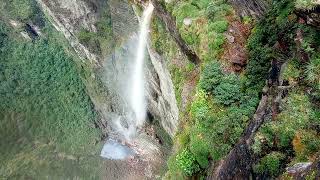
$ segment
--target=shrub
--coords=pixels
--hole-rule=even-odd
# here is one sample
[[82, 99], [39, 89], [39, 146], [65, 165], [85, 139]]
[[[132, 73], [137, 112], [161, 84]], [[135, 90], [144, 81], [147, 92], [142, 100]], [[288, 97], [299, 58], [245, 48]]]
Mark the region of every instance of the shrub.
[[88, 30], [83, 29], [78, 33], [79, 42], [86, 46], [91, 50], [96, 53], [101, 53], [99, 38], [97, 33], [88, 31]]
[[213, 21], [216, 19], [214, 18], [225, 16], [232, 12], [232, 7], [230, 5], [226, 4], [226, 1], [224, 0], [215, 0], [215, 1], [210, 3], [207, 8], [206, 11], [206, 13], [209, 19]]
[[200, 170], [199, 165], [198, 165], [194, 156], [190, 151], [190, 150], [186, 148], [176, 156], [176, 160], [177, 164], [183, 172], [185, 175], [190, 176], [199, 171]]
[[230, 105], [230, 104], [240, 100], [241, 96], [240, 87], [240, 82], [238, 77], [234, 74], [230, 74], [225, 76], [219, 85], [215, 88], [214, 93], [216, 102], [226, 105]]
[[209, 43], [209, 47], [211, 51], [212, 49], [213, 53], [215, 51], [219, 51], [224, 43], [225, 41], [225, 37], [224, 35], [219, 33], [220, 34], [216, 34], [215, 37], [214, 41]]
[[190, 138], [190, 148], [191, 154], [192, 152], [195, 157], [196, 160], [202, 169], [207, 168], [207, 167], [209, 164], [208, 158], [209, 152], [209, 146], [207, 140], [203, 138], [204, 134], [201, 132], [193, 132]]
[[287, 46], [292, 46], [294, 43], [292, 36], [295, 28], [295, 20], [289, 22], [288, 16], [292, 14], [294, 9], [290, 1], [285, 0], [281, 1], [274, 2], [268, 13], [260, 21], [252, 31], [247, 43], [247, 48], [249, 51], [249, 59], [247, 67], [246, 75], [248, 79], [247, 85], [252, 89], [261, 90], [265, 83], [265, 81], [268, 77], [268, 73], [272, 59], [276, 56], [278, 56], [277, 51], [273, 49], [276, 42], [280, 39], [279, 34], [286, 30], [287, 33], [284, 33], [280, 40], [286, 42]]
[[266, 173], [273, 177], [277, 177], [277, 175], [279, 175], [282, 164], [281, 162], [285, 157], [284, 155], [278, 152], [273, 152], [269, 154], [268, 154], [262, 158], [258, 164], [254, 166], [254, 171], [261, 174], [264, 173]]
[[306, 159], [311, 156], [320, 151], [320, 141], [319, 137], [316, 132], [310, 131], [301, 131], [300, 137], [301, 139], [301, 143], [304, 148], [300, 150], [300, 152], [295, 151], [298, 156], [303, 156], [303, 157], [299, 159]]
[[180, 31], [182, 38], [185, 40], [188, 45], [195, 45], [199, 44], [200, 40], [199, 36], [193, 32], [191, 28], [193, 28], [193, 25], [191, 25], [190, 29], [188, 28], [181, 28]]
[[201, 77], [199, 83], [200, 87], [207, 92], [212, 92], [218, 84], [220, 84], [223, 74], [220, 67], [220, 63], [216, 62], [218, 61], [214, 61], [206, 65], [201, 75]]
[[212, 0], [192, 0], [192, 2], [191, 3], [195, 5], [199, 8], [202, 9], [207, 7], [211, 1]]
[[195, 98], [191, 105], [191, 110], [190, 110], [192, 117], [193, 117], [198, 120], [200, 120], [207, 117], [208, 114], [210, 109], [209, 108], [207, 100], [208, 98], [207, 94], [202, 90], [198, 90], [196, 93]]
[[219, 20], [221, 21], [216, 21], [212, 23], [209, 24], [209, 31], [214, 31], [218, 33], [222, 33], [226, 31], [228, 27], [228, 22], [225, 20]]
[[193, 5], [189, 2], [184, 2], [180, 4], [179, 4], [178, 8], [175, 8], [173, 12], [173, 14], [177, 19], [178, 24], [181, 26], [184, 19], [188, 17], [193, 18], [197, 17], [197, 16], [199, 13], [199, 11], [197, 7]]

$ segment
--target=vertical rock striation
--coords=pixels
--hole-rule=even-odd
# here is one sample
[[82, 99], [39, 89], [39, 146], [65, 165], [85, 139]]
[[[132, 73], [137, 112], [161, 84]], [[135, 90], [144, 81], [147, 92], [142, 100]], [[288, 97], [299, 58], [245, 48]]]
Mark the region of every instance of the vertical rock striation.
[[235, 7], [236, 10], [239, 16], [243, 17], [246, 16], [251, 16], [257, 18], [261, 17], [266, 11], [269, 3], [268, 0], [229, 0], [229, 4], [230, 2], [234, 8]]
[[[130, 3], [126, 0], [108, 0], [107, 5], [110, 11], [112, 31], [114, 43], [112, 53], [105, 57], [90, 51], [90, 48], [80, 43], [77, 37], [77, 33], [83, 29], [93, 33], [97, 31], [96, 23], [99, 19], [101, 11], [101, 1], [93, 0], [37, 0], [40, 6], [57, 30], [62, 32], [83, 62], [89, 62], [92, 66], [93, 72], [91, 81], [97, 79], [101, 79], [104, 83], [103, 87], [104, 91], [99, 94], [92, 95], [93, 93], [88, 90], [96, 109], [102, 117], [98, 124], [106, 135], [112, 135], [115, 131], [110, 125], [113, 120], [125, 114], [128, 108], [127, 102], [125, 100], [128, 95], [126, 89], [131, 87], [127, 86], [129, 72], [132, 70], [132, 65], [135, 47], [137, 42], [138, 20]], [[166, 68], [165, 62], [160, 56], [150, 49], [149, 49], [151, 60], [146, 63], [146, 79], [149, 88], [147, 95], [148, 109], [149, 113], [155, 120], [159, 120], [160, 123], [169, 135], [173, 136], [176, 131], [178, 122], [178, 110], [174, 94], [174, 90], [170, 75]]]

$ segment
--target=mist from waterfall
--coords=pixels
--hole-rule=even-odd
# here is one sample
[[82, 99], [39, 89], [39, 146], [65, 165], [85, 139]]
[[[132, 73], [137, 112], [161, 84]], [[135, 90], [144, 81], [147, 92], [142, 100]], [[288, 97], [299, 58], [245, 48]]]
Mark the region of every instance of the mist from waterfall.
[[[145, 9], [139, 23], [139, 34], [136, 43], [129, 51], [133, 51], [133, 58], [128, 60], [132, 61], [132, 70], [127, 74], [128, 78], [126, 93], [128, 97], [124, 99], [129, 106], [129, 110], [123, 115], [118, 116], [113, 118], [112, 126], [114, 130], [118, 133], [119, 137], [112, 137], [120, 140], [123, 144], [124, 140], [130, 144], [132, 140], [136, 137], [138, 133], [138, 129], [143, 126], [146, 117], [147, 111], [147, 104], [145, 94], [146, 90], [146, 86], [144, 74], [144, 62], [146, 53], [148, 36], [150, 23], [152, 14], [154, 8], [152, 4], [150, 3]], [[125, 159], [133, 154], [124, 146], [115, 140], [109, 139], [105, 144], [101, 152], [101, 156], [110, 159]], [[116, 152], [120, 152], [116, 154], [117, 157], [114, 157]]]
[[131, 91], [130, 96], [131, 94], [130, 104], [132, 108], [135, 115], [135, 123], [136, 127], [139, 127], [143, 125], [145, 120], [146, 112], [145, 88], [144, 70], [143, 70], [147, 41], [150, 22], [152, 13], [154, 8], [152, 4], [150, 2], [149, 4], [145, 10], [141, 19], [140, 25], [140, 29], [138, 41], [138, 46], [136, 58], [134, 64], [134, 68], [132, 76], [132, 83]]

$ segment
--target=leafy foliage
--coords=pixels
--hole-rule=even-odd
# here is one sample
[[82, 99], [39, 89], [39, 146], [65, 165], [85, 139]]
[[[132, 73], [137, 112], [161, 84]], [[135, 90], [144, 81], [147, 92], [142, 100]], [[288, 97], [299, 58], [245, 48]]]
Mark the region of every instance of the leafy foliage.
[[225, 20], [219, 20], [221, 21], [216, 21], [212, 23], [209, 24], [209, 31], [214, 31], [218, 33], [222, 33], [226, 31], [228, 27], [228, 22]]
[[241, 94], [240, 89], [240, 85], [238, 77], [234, 74], [229, 74], [222, 79], [220, 84], [215, 88], [214, 93], [216, 101], [217, 102], [225, 105], [229, 105], [239, 100], [240, 100]]
[[239, 79], [235, 74], [223, 74], [219, 63], [215, 62], [211, 62], [205, 67], [200, 79], [199, 84], [201, 88], [208, 92], [211, 92], [214, 96], [216, 102], [226, 105], [230, 105], [230, 104], [240, 100], [241, 95], [240, 88], [241, 87]]
[[[247, 67], [246, 75], [247, 79], [246, 85], [252, 89], [256, 89], [260, 90], [264, 85], [265, 79], [269, 78], [268, 77], [268, 70], [270, 69], [270, 65], [273, 58], [280, 56], [274, 48], [277, 41], [281, 41], [285, 42], [288, 47], [292, 47], [294, 41], [292, 37], [294, 35], [291, 33], [284, 33], [284, 29], [289, 32], [294, 32], [295, 24], [296, 17], [292, 15], [294, 8], [292, 2], [284, 0], [285, 1], [278, 1], [274, 3], [271, 9], [268, 13], [256, 26], [252, 31], [252, 33], [248, 40], [247, 47], [249, 51], [249, 59]], [[290, 15], [293, 18], [289, 18]]]
[[220, 65], [217, 61], [213, 61], [213, 62], [208, 63], [205, 67], [201, 75], [201, 77], [199, 83], [200, 87], [206, 91], [208, 92], [212, 92], [218, 84], [220, 84], [221, 81], [223, 77], [222, 69], [221, 71]]
[[196, 162], [196, 160], [194, 156], [188, 149], [184, 149], [182, 152], [177, 155], [176, 159], [177, 163], [184, 173], [188, 176], [192, 175], [193, 174], [198, 171], [199, 171], [199, 166]]
[[273, 152], [269, 154], [262, 158], [258, 165], [255, 166], [254, 169], [256, 172], [261, 173], [267, 173], [271, 175], [273, 177], [277, 177], [277, 175], [279, 175], [281, 168], [281, 162], [284, 158], [285, 156], [282, 154], [278, 152]]
[[33, 15], [34, 9], [33, 1], [29, 0], [9, 0], [5, 2], [0, 2], [1, 3], [3, 3], [3, 10], [7, 12], [9, 16], [15, 18], [19, 20], [23, 20], [23, 21], [28, 19]]
[[[77, 68], [71, 57], [66, 54], [63, 48], [54, 41], [42, 40], [35, 41], [34, 43], [18, 41], [11, 38], [6, 40], [5, 45], [1, 47], [1, 57], [0, 74], [1, 80], [0, 91], [0, 95], [2, 102], [0, 106], [1, 122], [0, 133], [2, 137], [7, 137], [6, 141], [12, 141], [14, 137], [18, 138], [23, 137], [31, 141], [36, 140], [42, 140], [56, 142], [59, 150], [72, 153], [86, 151], [96, 140], [99, 136], [98, 132], [93, 126], [96, 116], [90, 99], [86, 92], [84, 84], [79, 76]], [[12, 135], [9, 126], [13, 126], [19, 127], [19, 133]], [[11, 152], [4, 150], [10, 149], [10, 145], [1, 143], [1, 149], [5, 152]], [[6, 28], [2, 28], [0, 33], [9, 36], [9, 32], [5, 31]], [[23, 121], [14, 121], [6, 114], [12, 114], [13, 119], [20, 119]]]

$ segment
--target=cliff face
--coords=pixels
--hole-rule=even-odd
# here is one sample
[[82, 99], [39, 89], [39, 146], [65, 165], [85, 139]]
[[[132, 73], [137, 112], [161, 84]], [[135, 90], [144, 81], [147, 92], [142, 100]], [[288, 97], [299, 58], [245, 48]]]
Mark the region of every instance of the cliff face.
[[94, 24], [97, 20], [97, 15], [94, 11], [94, 6], [90, 7], [83, 1], [78, 2], [74, 0], [73, 1], [61, 0], [51, 1], [41, 0], [37, 0], [43, 11], [46, 14], [51, 18], [52, 23], [57, 30], [63, 33], [70, 43], [81, 59], [86, 59], [90, 61], [93, 65], [98, 63], [98, 57], [94, 54], [89, 51], [85, 46], [81, 44], [75, 34], [80, 31], [81, 28], [85, 28], [91, 31], [96, 31]]
[[[37, 0], [43, 10], [48, 16], [54, 26], [58, 31], [62, 32], [76, 52], [85, 64], [89, 64], [93, 69], [93, 73], [88, 81], [95, 81], [98, 79], [104, 83], [104, 88], [103, 92], [99, 92], [89, 87], [89, 90], [96, 109], [102, 115], [101, 122], [97, 123], [104, 130], [104, 134], [109, 135], [113, 131], [109, 124], [115, 116], [124, 114], [127, 105], [123, 100], [126, 95], [125, 89], [131, 67], [131, 61], [137, 38], [138, 20], [130, 4], [125, 0], [120, 0], [99, 1], [93, 0], [74, 0], [70, 1], [62, 0], [49, 1], [45, 0]], [[161, 122], [160, 123], [169, 135], [173, 136], [177, 128], [178, 118], [178, 109], [176, 103], [172, 82], [164, 61], [160, 56], [151, 49], [149, 49], [151, 57], [151, 62], [146, 62], [146, 79], [149, 88], [147, 93], [148, 109], [150, 117]], [[98, 53], [93, 52], [85, 43], [81, 43], [77, 35], [84, 30], [90, 33], [98, 33], [97, 22], [104, 21], [102, 13], [108, 13], [111, 20], [112, 37], [108, 47], [112, 47], [111, 53], [104, 56]], [[103, 9], [108, 9], [110, 12], [103, 12]]]
[[248, 16], [252, 16], [258, 18], [262, 16], [266, 11], [269, 4], [270, 3], [266, 0], [229, 0], [230, 4], [232, 4], [238, 14], [239, 15], [243, 17]]

